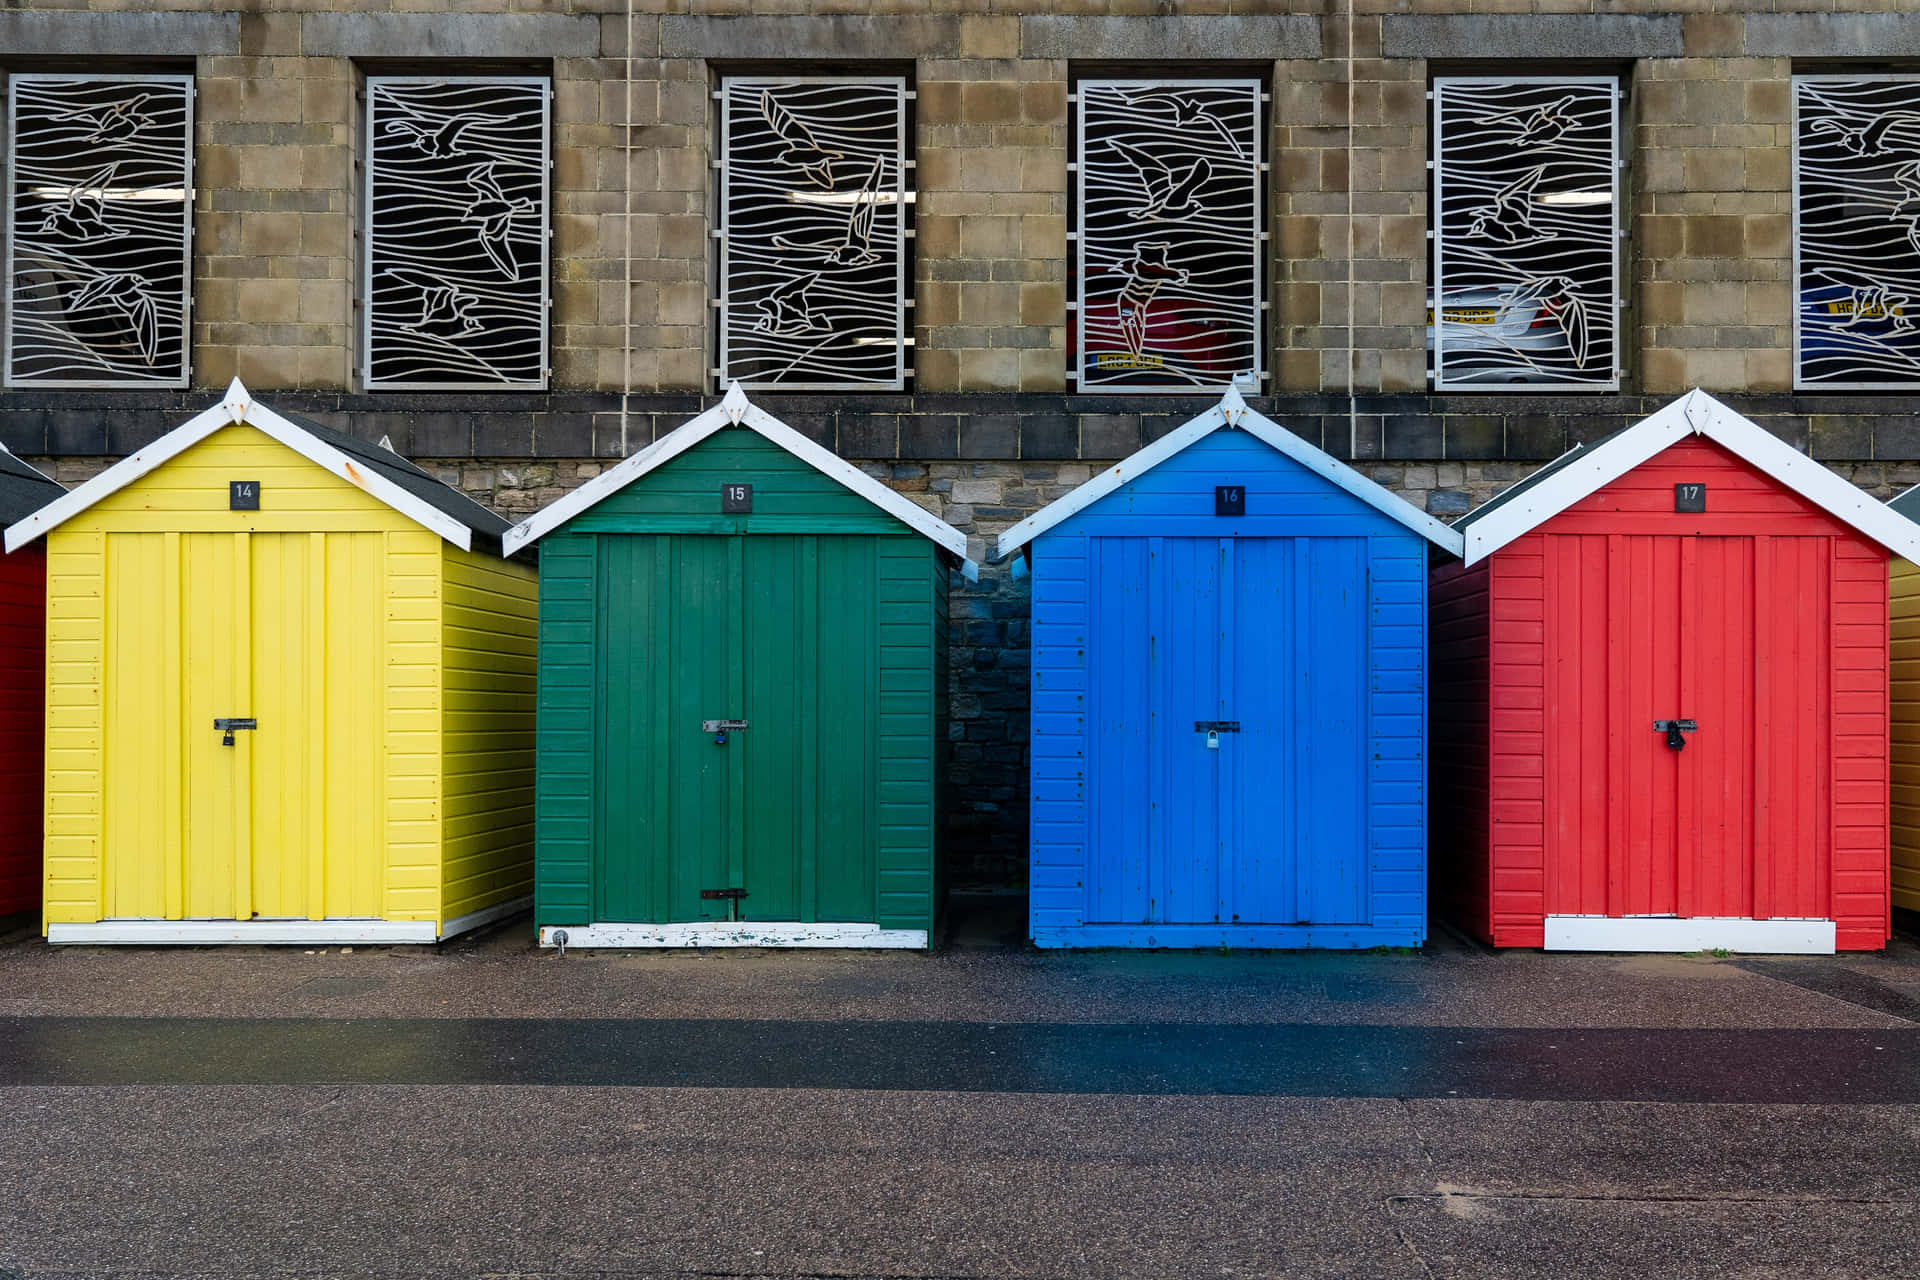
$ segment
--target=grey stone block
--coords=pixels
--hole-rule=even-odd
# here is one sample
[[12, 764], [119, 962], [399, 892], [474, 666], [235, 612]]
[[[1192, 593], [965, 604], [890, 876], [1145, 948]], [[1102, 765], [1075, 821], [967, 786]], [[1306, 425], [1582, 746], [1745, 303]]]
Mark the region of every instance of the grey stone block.
[[140, 57], [238, 54], [239, 48], [239, 13], [125, 12], [34, 12], [0, 11], [0, 48], [10, 56], [30, 55]]
[[1682, 18], [1627, 15], [1389, 15], [1383, 21], [1383, 52], [1387, 58], [1463, 59], [1615, 58], [1683, 57]]
[[553, 14], [457, 14], [317, 13], [302, 17], [301, 49], [308, 56], [525, 58], [594, 57], [600, 52], [600, 23], [596, 17]]
[[1319, 19], [1303, 16], [1082, 17], [1078, 16], [1032, 16], [1021, 19], [1021, 52], [1023, 57], [1058, 59], [1283, 59], [1318, 58], [1322, 51]]
[[1920, 13], [1848, 14], [1802, 13], [1751, 14], [1746, 17], [1746, 52], [1753, 56], [1806, 57], [1862, 56], [1879, 58], [1920, 55]]
[[662, 56], [737, 59], [959, 57], [961, 50], [960, 20], [954, 17], [837, 15], [733, 17], [665, 16], [659, 20]]

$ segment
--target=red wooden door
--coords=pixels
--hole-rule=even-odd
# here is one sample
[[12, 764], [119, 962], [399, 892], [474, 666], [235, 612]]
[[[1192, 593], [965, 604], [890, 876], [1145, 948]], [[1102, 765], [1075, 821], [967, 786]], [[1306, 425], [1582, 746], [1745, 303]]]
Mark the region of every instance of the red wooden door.
[[[1770, 917], [1827, 915], [1827, 734], [1828, 538], [1584, 534], [1547, 537], [1545, 644], [1546, 815], [1544, 885], [1547, 914]], [[1698, 725], [1674, 751], [1655, 720], [1694, 720]]]

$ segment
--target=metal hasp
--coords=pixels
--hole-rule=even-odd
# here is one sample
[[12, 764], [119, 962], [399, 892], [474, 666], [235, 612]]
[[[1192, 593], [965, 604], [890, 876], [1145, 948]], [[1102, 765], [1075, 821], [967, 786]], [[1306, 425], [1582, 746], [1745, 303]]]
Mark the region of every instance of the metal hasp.
[[1653, 722], [1653, 727], [1656, 732], [1664, 732], [1666, 736], [1666, 745], [1673, 750], [1682, 750], [1686, 744], [1682, 734], [1698, 730], [1697, 722], [1690, 719], [1677, 719], [1675, 720], [1660, 720]]
[[1216, 733], [1237, 733], [1241, 731], [1240, 722], [1236, 720], [1222, 720], [1218, 721], [1194, 721], [1195, 732]]
[[748, 721], [741, 719], [709, 719], [702, 722], [703, 732], [714, 735], [715, 745], [726, 745], [728, 734], [748, 730]]
[[749, 895], [744, 888], [732, 888], [704, 889], [699, 892], [702, 900], [736, 900], [743, 899]]
[[224, 734], [222, 741], [222, 746], [235, 746], [234, 734], [235, 730], [257, 730], [257, 718], [215, 718], [213, 727]]

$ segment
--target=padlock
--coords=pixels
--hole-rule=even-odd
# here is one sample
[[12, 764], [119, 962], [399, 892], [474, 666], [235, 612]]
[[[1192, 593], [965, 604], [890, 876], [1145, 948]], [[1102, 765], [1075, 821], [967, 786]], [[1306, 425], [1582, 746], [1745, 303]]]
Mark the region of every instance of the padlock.
[[1220, 745], [1219, 734], [1217, 730], [1208, 730], [1206, 737], [1206, 747], [1211, 750], [1218, 750]]

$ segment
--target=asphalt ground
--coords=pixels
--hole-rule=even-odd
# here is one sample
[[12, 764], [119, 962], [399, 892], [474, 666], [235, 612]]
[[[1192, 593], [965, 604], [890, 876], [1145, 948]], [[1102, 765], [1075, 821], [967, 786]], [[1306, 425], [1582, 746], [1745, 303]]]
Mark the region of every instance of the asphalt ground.
[[1113, 1276], [1902, 1276], [1920, 1268], [1920, 946], [1903, 937], [1884, 953], [1830, 958], [1642, 957], [1495, 953], [1449, 938], [1411, 953], [1038, 953], [1011, 945], [1018, 919], [1006, 903], [969, 913], [937, 954], [536, 952], [523, 922], [437, 949], [48, 949], [24, 930], [0, 954], [0, 1276], [1024, 1277]]

